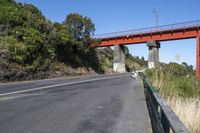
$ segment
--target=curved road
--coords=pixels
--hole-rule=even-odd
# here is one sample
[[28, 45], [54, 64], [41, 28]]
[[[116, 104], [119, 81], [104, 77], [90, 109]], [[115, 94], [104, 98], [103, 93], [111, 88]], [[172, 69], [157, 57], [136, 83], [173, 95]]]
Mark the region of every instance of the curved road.
[[0, 133], [143, 133], [148, 132], [149, 126], [148, 113], [142, 83], [138, 80], [133, 80], [129, 74], [123, 74], [121, 75], [112, 75], [110, 76], [106, 75], [92, 76], [73, 78], [50, 80], [36, 81], [32, 82], [0, 85]]

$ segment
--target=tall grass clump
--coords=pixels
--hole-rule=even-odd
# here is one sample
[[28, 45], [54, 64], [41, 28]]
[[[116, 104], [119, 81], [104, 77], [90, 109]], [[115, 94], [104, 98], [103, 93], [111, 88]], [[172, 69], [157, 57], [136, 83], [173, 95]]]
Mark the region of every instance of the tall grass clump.
[[161, 64], [158, 68], [154, 69], [146, 70], [146, 74], [153, 86], [158, 90], [162, 97], [164, 97], [168, 102], [171, 107], [182, 121], [187, 127], [191, 133], [200, 133], [200, 79], [196, 78], [195, 73], [195, 72], [190, 65], [189, 67], [186, 63], [180, 64], [182, 65], [175, 63], [171, 63], [167, 64]]
[[195, 72], [192, 68], [188, 68], [188, 67], [184, 65], [180, 65], [175, 63], [172, 63], [168, 64], [163, 64], [159, 66], [159, 67], [155, 69], [151, 69], [146, 71], [146, 74], [153, 86], [158, 89], [161, 95], [165, 97], [173, 96], [188, 97], [195, 97], [200, 96], [200, 79], [197, 79], [195, 76]]
[[185, 98], [177, 97], [173, 97], [167, 100], [169, 104], [174, 111], [181, 120], [184, 123], [191, 133], [200, 133], [200, 99], [198, 98]]

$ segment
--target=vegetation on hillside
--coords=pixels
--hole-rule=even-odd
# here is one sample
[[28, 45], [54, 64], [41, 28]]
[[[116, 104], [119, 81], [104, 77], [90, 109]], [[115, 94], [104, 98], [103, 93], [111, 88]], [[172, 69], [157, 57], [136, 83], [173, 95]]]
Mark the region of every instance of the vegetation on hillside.
[[[31, 79], [43, 78], [53, 72], [54, 74], [56, 71], [66, 71], [65, 74], [71, 74], [67, 71], [73, 70], [71, 68], [75, 69], [82, 68], [90, 69], [97, 72], [103, 72], [98, 61], [95, 50], [89, 46], [95, 41], [91, 39], [91, 34], [92, 36], [95, 30], [95, 27], [90, 18], [82, 16], [76, 13], [69, 14], [66, 18], [63, 23], [53, 23], [45, 18], [39, 10], [35, 6], [27, 4], [17, 3], [12, 0], [4, 0], [0, 2], [0, 10], [1, 8], [0, 16], [0, 69], [5, 71], [1, 71], [0, 80]], [[45, 72], [51, 70], [51, 72]]]
[[133, 71], [146, 68], [147, 67], [147, 63], [144, 58], [145, 57], [141, 57], [141, 60], [137, 55], [136, 57], [131, 55], [127, 46], [124, 46], [125, 59], [126, 69], [129, 71]]
[[88, 58], [91, 51], [90, 45], [92, 41], [90, 36], [93, 35], [95, 28], [90, 18], [82, 16], [76, 13], [69, 14], [65, 20], [62, 24], [58, 23], [53, 23], [46, 19], [38, 9], [32, 5], [26, 4], [16, 3], [12, 1], [7, 0], [1, 1], [0, 5], [1, 13], [0, 11], [1, 37], [1, 41], [2, 47], [8, 51], [11, 56], [10, 60], [19, 64], [32, 64], [36, 59], [43, 60], [47, 59], [52, 60], [65, 61], [74, 65], [87, 65], [91, 63], [90, 65], [95, 65], [95, 62], [91, 61], [83, 61], [84, 58]]
[[[72, 13], [66, 16], [66, 19], [61, 23], [54, 23], [47, 19], [42, 14], [35, 6], [28, 4], [17, 3], [13, 0], [1, 0], [0, 3], [0, 73], [0, 81], [9, 81], [20, 80], [39, 79], [57, 77], [69, 75], [78, 75], [94, 73], [103, 73], [109, 71], [108, 69], [112, 68], [111, 64], [112, 62], [112, 57], [111, 52], [107, 52], [110, 50], [103, 49], [106, 51], [100, 52], [105, 54], [98, 54], [97, 51], [99, 51], [91, 47], [92, 44], [96, 44], [97, 39], [96, 41], [90, 37], [94, 34], [95, 26], [90, 18], [81, 15], [77, 13]], [[134, 58], [126, 56], [130, 60], [129, 62], [133, 61]], [[101, 56], [106, 56], [106, 58], [100, 57]]]

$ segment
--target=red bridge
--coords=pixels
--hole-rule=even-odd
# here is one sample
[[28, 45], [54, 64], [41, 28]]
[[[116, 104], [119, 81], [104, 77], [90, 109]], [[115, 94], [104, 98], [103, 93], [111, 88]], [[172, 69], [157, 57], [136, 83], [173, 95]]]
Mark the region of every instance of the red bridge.
[[[200, 77], [200, 20], [196, 21], [194, 21], [167, 25], [156, 27], [145, 28], [126, 31], [116, 32], [103, 34], [97, 35], [94, 37], [100, 39], [100, 43], [97, 46], [101, 47], [117, 45], [136, 44], [149, 42], [150, 41], [158, 42], [162, 41], [177, 40], [183, 39], [196, 38], [197, 42], [196, 43], [196, 73], [197, 77]], [[156, 48], [160, 47], [159, 43], [154, 43], [156, 44], [146, 44], [148, 45], [150, 50], [154, 50], [153, 49], [149, 47], [157, 46]], [[157, 54], [154, 52], [152, 53], [151, 52], [149, 58], [151, 58], [151, 54]]]

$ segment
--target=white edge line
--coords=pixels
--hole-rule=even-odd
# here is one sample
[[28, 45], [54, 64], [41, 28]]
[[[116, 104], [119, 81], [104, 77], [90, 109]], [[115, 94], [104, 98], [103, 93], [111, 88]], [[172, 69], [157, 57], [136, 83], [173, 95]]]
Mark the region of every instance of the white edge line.
[[103, 78], [91, 79], [88, 80], [78, 81], [66, 83], [53, 85], [41, 87], [34, 88], [25, 90], [18, 91], [6, 93], [0, 94], [0, 98], [2, 96], [5, 96], [15, 94], [26, 92], [34, 91], [39, 90], [50, 88], [64, 86], [76, 84], [82, 83], [95, 81], [109, 79], [120, 77], [126, 76], [128, 75], [121, 75], [117, 76]]

